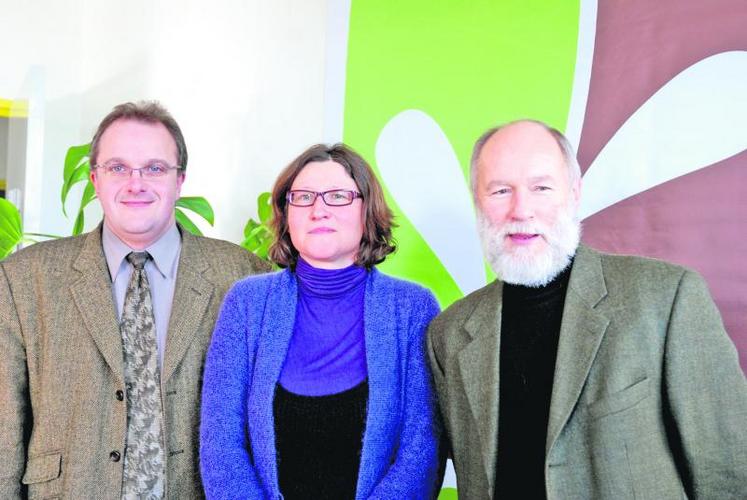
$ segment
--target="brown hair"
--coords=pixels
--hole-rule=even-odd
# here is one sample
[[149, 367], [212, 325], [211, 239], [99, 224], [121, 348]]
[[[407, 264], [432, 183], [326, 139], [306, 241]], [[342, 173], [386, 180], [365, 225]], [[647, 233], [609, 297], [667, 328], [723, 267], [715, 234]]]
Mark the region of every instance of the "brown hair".
[[274, 185], [272, 194], [273, 217], [271, 224], [275, 239], [269, 250], [270, 259], [279, 266], [294, 269], [299, 253], [292, 243], [288, 228], [286, 196], [297, 176], [306, 165], [312, 162], [333, 161], [342, 166], [354, 181], [362, 195], [365, 213], [363, 234], [354, 264], [368, 268], [384, 261], [387, 255], [393, 252], [396, 247], [392, 236], [393, 216], [385, 201], [382, 188], [371, 168], [363, 158], [348, 146], [340, 143], [334, 145], [318, 144], [310, 147], [290, 163], [279, 175]]
[[99, 152], [99, 145], [102, 135], [111, 124], [120, 119], [137, 121], [151, 124], [160, 123], [167, 129], [176, 143], [177, 151], [177, 164], [182, 172], [186, 170], [188, 156], [185, 141], [180, 128], [176, 121], [166, 108], [156, 101], [139, 101], [134, 103], [128, 102], [115, 106], [111, 112], [101, 121], [92, 140], [90, 152], [90, 165], [96, 165]]

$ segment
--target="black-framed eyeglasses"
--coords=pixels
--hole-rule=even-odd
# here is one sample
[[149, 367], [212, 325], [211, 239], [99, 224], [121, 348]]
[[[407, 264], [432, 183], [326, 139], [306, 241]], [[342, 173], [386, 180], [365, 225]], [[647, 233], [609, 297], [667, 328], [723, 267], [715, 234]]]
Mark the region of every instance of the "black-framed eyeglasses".
[[352, 204], [356, 198], [362, 198], [362, 194], [358, 191], [337, 189], [323, 192], [317, 192], [305, 190], [292, 190], [287, 192], [286, 197], [288, 203], [293, 206], [304, 207], [312, 206], [319, 195], [327, 206], [346, 206]]
[[99, 169], [108, 177], [118, 179], [129, 179], [132, 175], [133, 171], [139, 171], [141, 178], [148, 179], [156, 179], [166, 176], [170, 170], [182, 170], [181, 166], [173, 166], [161, 161], [153, 161], [142, 167], [134, 168], [120, 161], [111, 161], [101, 165], [94, 165], [90, 168]]

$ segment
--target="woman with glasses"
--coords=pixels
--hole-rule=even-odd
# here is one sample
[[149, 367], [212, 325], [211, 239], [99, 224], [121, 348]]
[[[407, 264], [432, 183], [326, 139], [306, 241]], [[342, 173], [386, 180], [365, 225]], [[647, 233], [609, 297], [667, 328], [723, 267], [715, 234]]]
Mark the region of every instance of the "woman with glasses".
[[373, 267], [394, 250], [391, 234], [392, 217], [379, 184], [366, 161], [348, 147], [340, 144], [331, 147], [319, 144], [308, 149], [282, 171], [272, 190], [275, 240], [269, 257], [284, 271], [239, 281], [225, 298], [208, 353], [203, 386], [200, 465], [207, 498], [361, 499], [366, 498], [424, 499], [435, 495], [439, 467], [438, 430], [431, 384], [424, 354], [424, 329], [439, 310], [433, 295], [422, 287], [381, 274]]

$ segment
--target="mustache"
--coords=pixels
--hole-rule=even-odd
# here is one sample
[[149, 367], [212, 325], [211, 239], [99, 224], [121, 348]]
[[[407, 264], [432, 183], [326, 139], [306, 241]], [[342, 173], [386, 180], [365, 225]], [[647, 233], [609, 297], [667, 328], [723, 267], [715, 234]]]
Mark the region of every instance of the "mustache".
[[482, 238], [489, 235], [492, 244], [502, 248], [505, 243], [506, 238], [511, 234], [523, 233], [524, 234], [537, 234], [542, 238], [550, 245], [563, 245], [568, 235], [567, 233], [569, 226], [576, 229], [580, 235], [581, 229], [580, 223], [570, 211], [559, 213], [555, 221], [549, 223], [537, 220], [506, 222], [502, 224], [494, 224], [485, 214], [478, 210], [477, 214], [479, 231]]
[[504, 224], [500, 226], [494, 225], [492, 222], [488, 221], [489, 226], [496, 236], [503, 238], [511, 234], [536, 234], [544, 237], [549, 231], [550, 228], [546, 225], [540, 222], [535, 221], [531, 222], [513, 222]]

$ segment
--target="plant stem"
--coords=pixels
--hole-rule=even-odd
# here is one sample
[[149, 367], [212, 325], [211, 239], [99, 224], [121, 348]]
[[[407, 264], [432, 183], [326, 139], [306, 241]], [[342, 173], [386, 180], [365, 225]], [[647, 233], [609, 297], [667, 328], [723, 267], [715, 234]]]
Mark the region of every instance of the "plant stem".
[[62, 238], [62, 236], [49, 234], [42, 233], [26, 232], [25, 235], [40, 237], [51, 239], [58, 239]]

